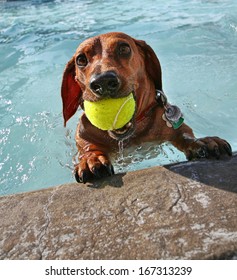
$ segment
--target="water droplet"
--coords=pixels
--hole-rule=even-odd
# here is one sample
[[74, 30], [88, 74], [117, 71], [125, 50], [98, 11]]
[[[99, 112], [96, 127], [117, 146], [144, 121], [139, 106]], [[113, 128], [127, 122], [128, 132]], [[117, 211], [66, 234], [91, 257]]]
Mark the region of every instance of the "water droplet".
[[123, 159], [124, 157], [124, 144], [123, 140], [119, 140], [121, 141], [118, 141], [119, 153], [119, 158]]

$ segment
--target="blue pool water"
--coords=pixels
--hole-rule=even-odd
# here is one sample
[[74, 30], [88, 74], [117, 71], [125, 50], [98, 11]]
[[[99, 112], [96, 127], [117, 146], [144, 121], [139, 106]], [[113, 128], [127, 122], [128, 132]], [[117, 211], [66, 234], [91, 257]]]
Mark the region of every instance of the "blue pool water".
[[[129, 1], [119, 0], [113, 1], [71, 0], [69, 1], [26, 1], [8, 2], [0, 1], [0, 174], [0, 195], [38, 189], [73, 181], [72, 171], [73, 167], [72, 157], [76, 154], [74, 139], [75, 128], [80, 112], [69, 121], [66, 130], [63, 125], [60, 91], [62, 73], [65, 65], [72, 55], [79, 43], [88, 37], [111, 31], [122, 31], [136, 38], [146, 40], [158, 54], [162, 65], [164, 90], [168, 95], [171, 103], [175, 103], [182, 108], [186, 121], [194, 130], [197, 136], [216, 135], [225, 138], [231, 143], [233, 150], [237, 150], [237, 9], [237, 0], [175, 0]], [[136, 147], [135, 152], [129, 151], [115, 161], [115, 169], [119, 172], [184, 160], [184, 155], [168, 145], [164, 145], [160, 148], [147, 145], [142, 156], [141, 147]]]

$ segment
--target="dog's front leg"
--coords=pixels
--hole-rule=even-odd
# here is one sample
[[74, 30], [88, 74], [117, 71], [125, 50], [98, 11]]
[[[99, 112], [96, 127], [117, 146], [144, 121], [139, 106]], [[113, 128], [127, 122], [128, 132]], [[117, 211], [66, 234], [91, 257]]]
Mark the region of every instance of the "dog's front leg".
[[91, 180], [109, 176], [113, 175], [114, 173], [113, 167], [110, 161], [107, 153], [100, 147], [94, 144], [88, 142], [82, 139], [77, 139], [77, 145], [79, 152], [79, 160], [78, 164], [75, 165], [75, 177], [78, 183], [79, 182], [85, 183]]
[[[88, 132], [88, 126], [87, 130], [82, 133], [79, 131], [84, 130], [82, 122], [78, 126], [76, 134], [76, 143], [79, 153], [79, 158], [78, 156], [79, 162], [75, 166], [75, 177], [77, 181], [81, 183], [85, 183], [94, 179], [98, 179], [104, 177], [110, 176], [114, 174], [114, 170], [112, 165], [109, 159], [108, 152], [110, 151], [109, 146], [106, 140], [97, 133]], [[83, 137], [83, 135], [87, 136], [91, 139], [84, 139], [88, 137]]]
[[226, 155], [231, 157], [232, 153], [232, 150], [230, 145], [227, 141], [216, 136], [212, 137], [197, 138], [195, 137], [191, 128], [184, 123], [180, 128], [176, 129], [170, 128], [171, 133], [170, 136], [170, 142], [176, 147], [180, 150], [184, 152], [188, 160], [191, 160], [197, 158], [214, 158], [218, 159]]

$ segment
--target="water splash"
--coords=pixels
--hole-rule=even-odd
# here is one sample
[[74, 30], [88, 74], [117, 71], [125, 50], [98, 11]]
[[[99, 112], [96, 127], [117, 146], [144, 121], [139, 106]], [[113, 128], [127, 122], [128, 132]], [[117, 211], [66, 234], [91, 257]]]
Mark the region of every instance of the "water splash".
[[118, 141], [119, 155], [119, 157], [122, 161], [124, 158], [124, 140], [119, 140], [121, 141]]

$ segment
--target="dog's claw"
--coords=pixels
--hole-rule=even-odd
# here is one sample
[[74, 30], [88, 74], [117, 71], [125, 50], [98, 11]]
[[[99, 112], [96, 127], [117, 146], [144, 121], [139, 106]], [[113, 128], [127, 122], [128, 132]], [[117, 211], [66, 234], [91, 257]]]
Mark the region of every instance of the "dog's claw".
[[80, 183], [82, 182], [82, 180], [77, 171], [75, 169], [75, 171], [74, 175], [77, 182]]
[[90, 176], [89, 177], [89, 172], [87, 171], [82, 171], [82, 174], [81, 179], [82, 183], [84, 183], [85, 184], [88, 180]]
[[104, 165], [106, 168], [106, 170], [109, 175], [110, 176], [114, 175], [114, 169], [112, 165], [110, 164], [106, 164]]
[[198, 150], [197, 151], [197, 158], [207, 158], [208, 156], [208, 152], [205, 146], [203, 147]]
[[219, 159], [221, 155], [220, 151], [218, 147], [219, 146], [216, 146], [213, 151], [213, 153], [217, 160], [218, 159]]
[[75, 171], [75, 178], [78, 183], [83, 183], [85, 184], [88, 180], [88, 176], [89, 178], [88, 173], [87, 171], [82, 171], [81, 175], [80, 177], [77, 171]]
[[95, 177], [99, 179], [103, 177], [110, 176], [112, 176], [113, 175], [110, 165], [104, 164], [106, 165], [102, 165], [99, 167], [93, 167], [92, 172]]
[[232, 156], [232, 149], [229, 143], [227, 141], [226, 144], [224, 146], [225, 151], [226, 151], [229, 156]]
[[100, 169], [99, 169], [95, 167], [93, 167], [92, 170], [92, 172], [96, 178], [101, 178]]

